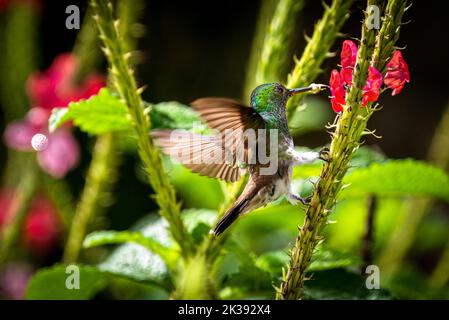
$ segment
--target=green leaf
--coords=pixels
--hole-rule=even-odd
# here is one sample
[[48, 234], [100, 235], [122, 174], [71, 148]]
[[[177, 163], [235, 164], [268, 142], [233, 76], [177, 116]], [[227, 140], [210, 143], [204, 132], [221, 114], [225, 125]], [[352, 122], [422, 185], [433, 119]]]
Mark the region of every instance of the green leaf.
[[325, 248], [320, 247], [317, 251], [314, 256], [312, 262], [307, 270], [309, 272], [328, 270], [342, 268], [351, 267], [355, 268], [360, 266], [361, 261], [358, 257], [350, 254], [337, 251]]
[[167, 264], [172, 269], [173, 269], [179, 256], [179, 252], [175, 249], [166, 247], [150, 237], [145, 236], [139, 231], [133, 232], [125, 231], [121, 232], [113, 231], [98, 231], [90, 234], [85, 238], [83, 245], [84, 248], [89, 248], [102, 245], [111, 244], [136, 243], [146, 248], [155, 254], [159, 255]]
[[[171, 274], [165, 261], [158, 255], [150, 251], [146, 248], [139, 244], [131, 243], [125, 243], [113, 250], [106, 260], [97, 266], [100, 270], [123, 276], [139, 282], [145, 282], [154, 283], [168, 288], [171, 284]], [[163, 246], [168, 247], [174, 247], [174, 242], [168, 231], [168, 223], [164, 220], [160, 218], [156, 219], [154, 215], [150, 215], [136, 225], [135, 230], [139, 230], [145, 237], [152, 238]]]
[[168, 102], [162, 102], [157, 104], [149, 105], [148, 109], [152, 123], [152, 128], [177, 129], [182, 129], [189, 130], [193, 128], [198, 133], [203, 133], [208, 128], [202, 123], [198, 114], [192, 109], [176, 101], [172, 101]]
[[191, 171], [180, 164], [169, 163], [167, 160], [164, 164], [165, 164], [171, 180], [182, 200], [184, 206], [190, 208], [204, 208], [217, 210], [224, 199], [222, 188], [218, 179], [214, 179], [202, 176]]
[[196, 243], [200, 244], [204, 237], [207, 236], [213, 224], [216, 220], [217, 216], [217, 212], [215, 211], [203, 209], [192, 209], [188, 210], [183, 210], [183, 219], [186, 227], [188, 231], [192, 236]]
[[419, 161], [407, 159], [408, 160], [391, 160], [381, 164], [375, 163], [365, 168], [354, 170], [344, 178], [344, 184], [350, 185], [342, 191], [341, 197], [359, 197], [368, 195], [387, 196], [400, 196], [405, 195], [424, 196], [436, 198], [449, 202], [449, 176], [441, 169]]
[[333, 269], [331, 270], [314, 272], [312, 276], [312, 280], [305, 283], [305, 298], [310, 299], [319, 300], [323, 299], [330, 300], [353, 300], [357, 299], [368, 300], [387, 300], [392, 298], [388, 291], [380, 289], [367, 289], [365, 282], [366, 280], [366, 275], [360, 275], [354, 272], [349, 271], [345, 269]]
[[[307, 271], [310, 272], [320, 271], [334, 269], [350, 267], [359, 267], [360, 261], [358, 257], [326, 248], [320, 247], [313, 257], [313, 260]], [[259, 256], [256, 261], [256, 265], [261, 269], [267, 271], [275, 281], [281, 279], [282, 269], [287, 269], [287, 265], [290, 259], [287, 250], [280, 250], [278, 251], [273, 251], [265, 253]]]
[[52, 300], [56, 299], [61, 300], [83, 300], [92, 298], [107, 285], [107, 275], [96, 268], [91, 266], [77, 265], [79, 272], [79, 289], [68, 289], [66, 285], [66, 281], [69, 281], [69, 285], [74, 283], [70, 281], [70, 276], [75, 274], [74, 271], [70, 271], [65, 265], [56, 265], [49, 268], [45, 268], [38, 271], [29, 282], [26, 294], [26, 299], [35, 300]]
[[53, 131], [67, 121], [71, 121], [83, 131], [92, 134], [99, 134], [116, 131], [126, 130], [130, 128], [130, 123], [127, 117], [127, 111], [126, 107], [117, 97], [113, 95], [106, 88], [102, 88], [98, 94], [88, 99], [70, 103], [67, 108], [58, 108], [54, 109], [49, 121], [49, 130]]
[[224, 254], [221, 258], [217, 266], [216, 275], [217, 283], [219, 283], [221, 288], [239, 288], [242, 293], [246, 295], [256, 291], [261, 292], [265, 292], [269, 295], [272, 295], [272, 286], [270, 274], [256, 265], [256, 258], [254, 254], [243, 247], [236, 241], [231, 238], [224, 244]]
[[[67, 108], [55, 108], [53, 111], [49, 121], [49, 130], [53, 131], [66, 122], [71, 121], [82, 130], [90, 134], [101, 134], [116, 131], [126, 131], [131, 129], [131, 123], [127, 114], [127, 109], [117, 96], [111, 93], [107, 88], [103, 88], [95, 95], [88, 99], [70, 103]], [[150, 104], [146, 103], [147, 107], [145, 110], [150, 116], [152, 123], [152, 128], [177, 129], [184, 129], [188, 130], [193, 129], [198, 133], [207, 132], [207, 126], [202, 123], [200, 117], [192, 109], [172, 100], [171, 102], [163, 102], [156, 104]]]

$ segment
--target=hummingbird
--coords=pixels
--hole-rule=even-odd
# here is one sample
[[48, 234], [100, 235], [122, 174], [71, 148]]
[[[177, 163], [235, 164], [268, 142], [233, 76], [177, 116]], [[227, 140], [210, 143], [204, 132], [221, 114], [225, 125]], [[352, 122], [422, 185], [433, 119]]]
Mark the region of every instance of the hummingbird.
[[[199, 115], [217, 134], [203, 135], [190, 132], [176, 130], [176, 139], [173, 130], [152, 130], [152, 136], [164, 152], [198, 174], [231, 182], [238, 181], [243, 174], [249, 173], [248, 181], [244, 189], [233, 205], [229, 208], [210, 232], [214, 236], [219, 236], [235, 222], [237, 218], [258, 208], [266, 205], [284, 195], [289, 202], [293, 204], [300, 202], [306, 205], [310, 202], [310, 198], [303, 198], [292, 191], [291, 184], [292, 170], [294, 166], [311, 163], [318, 159], [330, 162], [329, 151], [326, 147], [317, 152], [299, 152], [295, 150], [293, 140], [288, 126], [286, 114], [286, 106], [288, 99], [297, 94], [306, 92], [317, 93], [327, 88], [327, 85], [317, 84], [312, 84], [306, 87], [289, 89], [279, 83], [269, 83], [260, 85], [253, 90], [250, 97], [250, 107], [246, 106], [240, 102], [232, 99], [211, 97], [198, 99], [192, 102], [191, 106], [197, 111]], [[257, 159], [258, 152], [264, 147], [276, 156], [274, 170], [263, 170], [269, 169], [267, 164]], [[253, 143], [243, 133], [247, 130], [254, 130], [257, 137]], [[277, 136], [277, 143], [274, 147], [271, 142], [275, 132]], [[259, 139], [261, 132], [268, 136], [268, 141]]]

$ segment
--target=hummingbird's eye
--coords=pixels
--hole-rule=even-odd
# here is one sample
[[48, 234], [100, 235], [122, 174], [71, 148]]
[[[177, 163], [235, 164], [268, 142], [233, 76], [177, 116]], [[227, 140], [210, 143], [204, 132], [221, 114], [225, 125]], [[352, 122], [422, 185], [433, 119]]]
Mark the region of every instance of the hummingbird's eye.
[[276, 93], [283, 94], [284, 92], [284, 88], [283, 88], [279, 86], [278, 85], [275, 89]]

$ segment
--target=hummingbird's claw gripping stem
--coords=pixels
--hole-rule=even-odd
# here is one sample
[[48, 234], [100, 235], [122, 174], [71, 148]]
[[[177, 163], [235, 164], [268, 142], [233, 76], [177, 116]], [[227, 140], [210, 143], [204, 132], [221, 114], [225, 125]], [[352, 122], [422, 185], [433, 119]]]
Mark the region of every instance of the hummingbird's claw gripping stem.
[[328, 163], [330, 163], [332, 161], [332, 157], [330, 156], [330, 152], [329, 148], [325, 147], [324, 147], [320, 149], [319, 154], [319, 159], [320, 159]]
[[298, 201], [299, 202], [300, 202], [304, 205], [309, 205], [311, 201], [312, 197], [313, 196], [309, 196], [305, 198], [291, 192], [287, 195], [288, 202], [289, 201], [291, 204], [296, 205]]
[[299, 201], [304, 205], [309, 205], [311, 203], [312, 197], [313, 196], [309, 196], [305, 198], [299, 197]]

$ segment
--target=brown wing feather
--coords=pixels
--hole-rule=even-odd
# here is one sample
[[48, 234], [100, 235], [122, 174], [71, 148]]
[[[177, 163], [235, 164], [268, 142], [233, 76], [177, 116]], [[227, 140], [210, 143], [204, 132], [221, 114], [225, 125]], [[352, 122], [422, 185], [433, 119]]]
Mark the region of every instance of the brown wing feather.
[[[265, 122], [261, 116], [253, 109], [245, 106], [241, 103], [235, 100], [226, 98], [200, 98], [191, 103], [192, 106], [207, 123], [212, 128], [217, 130], [223, 135], [224, 145], [226, 150], [233, 155], [232, 162], [234, 165], [238, 162], [248, 163], [248, 162], [256, 152], [256, 145], [250, 146], [247, 145], [247, 137], [241, 133], [253, 128], [257, 139], [257, 129], [261, 129], [265, 128]], [[243, 158], [237, 159], [237, 152], [243, 150]], [[227, 130], [232, 130], [233, 134], [229, 135]]]
[[253, 109], [245, 106], [241, 103], [235, 100], [226, 98], [200, 98], [191, 103], [192, 106], [208, 124], [211, 127], [220, 131], [223, 131], [227, 129], [238, 129], [245, 130], [251, 128], [257, 129], [265, 127], [265, 123], [261, 116]]
[[[238, 166], [226, 164], [223, 159], [224, 149], [215, 136], [204, 136], [185, 131], [176, 131], [175, 136], [172, 135], [174, 131], [168, 130], [155, 130], [150, 133], [157, 143], [162, 148], [164, 152], [176, 161], [181, 163], [185, 166], [198, 174], [231, 182], [239, 180], [240, 174]], [[205, 155], [210, 155], [207, 160], [207, 164], [201, 157]]]

